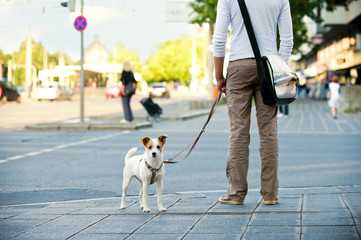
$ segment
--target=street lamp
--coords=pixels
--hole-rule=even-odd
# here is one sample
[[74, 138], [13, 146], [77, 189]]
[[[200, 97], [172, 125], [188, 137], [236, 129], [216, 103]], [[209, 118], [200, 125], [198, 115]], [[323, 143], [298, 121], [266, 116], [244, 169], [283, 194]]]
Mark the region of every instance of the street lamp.
[[67, 2], [63, 2], [62, 1], [61, 6], [65, 7], [69, 7], [68, 8], [70, 12], [74, 12], [75, 10], [75, 0], [70, 0]]

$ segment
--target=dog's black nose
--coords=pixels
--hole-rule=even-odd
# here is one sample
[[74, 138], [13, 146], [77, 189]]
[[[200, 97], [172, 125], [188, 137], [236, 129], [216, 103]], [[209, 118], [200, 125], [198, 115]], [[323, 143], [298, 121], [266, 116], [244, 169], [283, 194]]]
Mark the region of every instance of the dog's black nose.
[[153, 152], [152, 155], [154, 157], [156, 157], [157, 153], [156, 155], [156, 152]]

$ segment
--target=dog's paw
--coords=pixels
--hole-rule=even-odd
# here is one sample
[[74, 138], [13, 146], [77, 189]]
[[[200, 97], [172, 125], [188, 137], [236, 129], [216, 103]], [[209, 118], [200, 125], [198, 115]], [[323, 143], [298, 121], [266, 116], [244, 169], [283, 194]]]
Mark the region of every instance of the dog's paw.
[[126, 208], [124, 206], [120, 206], [120, 210], [124, 210]]
[[147, 209], [145, 208], [144, 207], [143, 212], [150, 212], [150, 209], [148, 207]]
[[167, 210], [166, 208], [162, 207], [163, 208], [159, 208], [159, 211], [164, 212]]

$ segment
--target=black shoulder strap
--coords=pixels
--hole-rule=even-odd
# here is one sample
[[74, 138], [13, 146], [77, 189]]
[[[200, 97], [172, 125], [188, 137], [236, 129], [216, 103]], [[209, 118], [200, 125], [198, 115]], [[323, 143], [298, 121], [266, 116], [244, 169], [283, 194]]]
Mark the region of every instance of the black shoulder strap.
[[243, 18], [250, 41], [254, 54], [256, 59], [261, 59], [261, 57], [259, 49], [257, 42], [252, 25], [247, 8], [244, 0], [238, 0], [238, 2]]

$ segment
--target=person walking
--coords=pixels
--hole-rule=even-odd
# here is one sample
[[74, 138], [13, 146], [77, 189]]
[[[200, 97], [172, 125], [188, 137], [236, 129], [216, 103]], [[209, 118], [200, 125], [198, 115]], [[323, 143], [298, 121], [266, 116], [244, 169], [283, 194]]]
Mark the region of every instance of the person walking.
[[338, 82], [338, 78], [336, 77], [334, 77], [332, 81], [329, 84], [329, 90], [327, 94], [328, 102], [330, 109], [331, 107], [331, 111], [333, 118], [333, 119], [337, 119], [338, 110], [340, 98], [340, 85]]
[[125, 86], [129, 84], [134, 84], [136, 85], [137, 83], [134, 77], [132, 65], [127, 61], [126, 61], [124, 62], [123, 63], [123, 68], [121, 77], [121, 81], [123, 86], [121, 97], [123, 107], [124, 117], [126, 119], [122, 120], [121, 119], [121, 123], [127, 123], [133, 121], [133, 116], [132, 111], [130, 105], [131, 98], [134, 93], [132, 94], [126, 94], [124, 90]]
[[[251, 108], [253, 98], [256, 106], [256, 114], [260, 138], [261, 176], [261, 186], [260, 191], [264, 204], [274, 205], [278, 203], [278, 140], [277, 117], [277, 107], [263, 105], [260, 89], [260, 83], [257, 78], [257, 69], [256, 62], [239, 6], [237, 0], [218, 0], [215, 29], [213, 37], [215, 74], [218, 89], [226, 94], [228, 112], [230, 124], [230, 133], [226, 172], [229, 184], [226, 195], [219, 198], [219, 203], [242, 205], [247, 194], [248, 190], [247, 176], [249, 163], [250, 121]], [[262, 56], [274, 54], [279, 54], [287, 64], [293, 47], [293, 33], [289, 0], [245, 0]], [[223, 73], [224, 59], [229, 25], [230, 27], [230, 52], [226, 78]], [[280, 32], [280, 47], [278, 52], [277, 45], [277, 24]]]
[[279, 110], [278, 117], [288, 118], [289, 116], [289, 105], [287, 104], [285, 105], [283, 105], [279, 106]]

